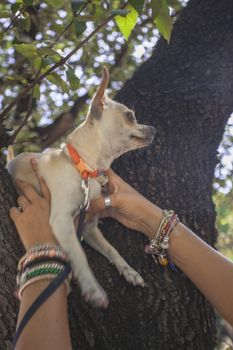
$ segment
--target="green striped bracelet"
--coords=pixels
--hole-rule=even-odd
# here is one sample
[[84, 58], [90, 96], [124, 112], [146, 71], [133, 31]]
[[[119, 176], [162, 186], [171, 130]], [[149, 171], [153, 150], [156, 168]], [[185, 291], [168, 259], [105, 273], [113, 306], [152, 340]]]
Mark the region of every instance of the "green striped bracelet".
[[64, 268], [65, 267], [59, 268], [54, 268], [50, 267], [52, 268], [40, 268], [33, 270], [35, 271], [30, 271], [27, 273], [26, 274], [26, 278], [27, 280], [33, 277], [46, 274], [51, 274], [49, 273], [55, 274], [59, 274]]
[[36, 266], [30, 269], [31, 268], [26, 269], [22, 274], [19, 279], [19, 285], [20, 287], [30, 279], [35, 277], [47, 274], [52, 274], [56, 275], [63, 271], [64, 270], [64, 266], [63, 264], [53, 263], [48, 263], [44, 264], [39, 264]]

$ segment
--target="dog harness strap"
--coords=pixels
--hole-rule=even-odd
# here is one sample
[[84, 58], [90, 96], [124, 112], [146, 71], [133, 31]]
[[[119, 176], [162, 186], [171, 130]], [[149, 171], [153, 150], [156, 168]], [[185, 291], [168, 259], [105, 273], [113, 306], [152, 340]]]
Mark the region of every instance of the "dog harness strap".
[[97, 177], [99, 174], [98, 170], [94, 170], [94, 171], [90, 168], [87, 165], [81, 158], [80, 156], [74, 147], [69, 143], [68, 142], [67, 146], [70, 156], [74, 163], [77, 169], [80, 173], [82, 178], [86, 180], [89, 177]]

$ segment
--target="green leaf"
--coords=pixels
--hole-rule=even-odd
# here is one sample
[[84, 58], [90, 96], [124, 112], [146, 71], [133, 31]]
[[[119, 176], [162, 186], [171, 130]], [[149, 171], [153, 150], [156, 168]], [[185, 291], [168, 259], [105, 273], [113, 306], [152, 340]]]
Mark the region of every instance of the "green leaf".
[[56, 85], [59, 85], [64, 92], [68, 94], [70, 93], [68, 92], [70, 92], [68, 87], [65, 82], [57, 73], [53, 72], [52, 74], [47, 76], [46, 79], [52, 83]]
[[29, 31], [31, 27], [31, 19], [29, 15], [27, 13], [26, 17], [19, 20], [19, 26], [25, 30], [26, 32], [30, 32]]
[[137, 11], [130, 5], [129, 5], [125, 8], [131, 12], [124, 17], [120, 16], [116, 16], [115, 19], [115, 20], [121, 32], [127, 41], [131, 33], [136, 24], [138, 15]]
[[134, 9], [139, 13], [137, 14], [141, 14], [142, 13], [145, 1], [146, 0], [129, 0], [129, 4], [134, 7]]
[[78, 77], [76, 75], [74, 71], [70, 66], [66, 72], [67, 79], [69, 83], [71, 90], [76, 90], [79, 86], [80, 81]]
[[86, 24], [85, 22], [81, 22], [77, 19], [75, 19], [74, 22], [74, 26], [76, 35], [78, 36], [82, 34], [85, 30], [86, 28]]
[[[155, 23], [157, 28], [163, 37], [169, 42], [173, 25], [173, 22], [169, 12], [169, 8], [167, 2], [167, 0], [161, 0], [161, 6], [158, 14], [154, 19], [154, 23]], [[152, 7], [152, 11], [153, 13], [153, 9]]]
[[54, 60], [53, 59], [49, 57], [44, 57], [46, 58], [42, 58], [42, 68], [45, 68], [52, 65], [53, 63], [54, 65]]
[[15, 48], [17, 52], [18, 52], [25, 57], [30, 59], [31, 58], [37, 58], [38, 56], [37, 51], [36, 53], [36, 48], [32, 45], [31, 44], [27, 44], [23, 43], [24, 44], [15, 44], [13, 45]]
[[55, 8], [59, 8], [63, 7], [65, 2], [63, 1], [65, 0], [45, 0], [46, 3], [51, 6]]
[[130, 11], [125, 9], [114, 9], [110, 12], [114, 15], [117, 15], [125, 17], [130, 13]]
[[54, 50], [47, 47], [42, 47], [44, 48], [40, 48], [36, 50], [40, 56], [41, 55], [44, 56], [44, 55], [51, 56], [51, 57], [56, 56], [60, 58], [61, 57], [59, 53]]
[[33, 89], [33, 97], [37, 99], [38, 101], [40, 98], [40, 88], [38, 84], [36, 84]]
[[181, 11], [182, 7], [182, 5], [179, 0], [168, 0], [168, 5], [171, 7], [177, 12]]
[[23, 3], [27, 6], [28, 6], [32, 5], [34, 0], [23, 0]]
[[14, 80], [19, 81], [24, 84], [28, 83], [27, 82], [27, 80], [23, 77], [17, 74], [13, 74], [9, 76], [7, 76], [5, 77], [9, 80]]
[[90, 15], [85, 15], [81, 16], [77, 16], [78, 20], [81, 21], [87, 22], [90, 21], [95, 21], [98, 19], [94, 16]]
[[2, 11], [0, 11], [0, 18], [9, 18], [11, 15], [8, 11], [4, 10]]
[[62, 33], [64, 29], [64, 26], [62, 24], [58, 24], [54, 22], [53, 24], [52, 22], [51, 29], [52, 30], [54, 30], [58, 35]]
[[21, 3], [15, 3], [11, 5], [11, 10], [14, 15], [15, 13], [16, 15], [17, 11], [19, 11], [21, 7], [22, 9]]
[[121, 1], [119, 0], [112, 0], [111, 3], [113, 8], [118, 8], [120, 5]]
[[32, 64], [37, 70], [40, 69], [42, 60], [41, 57], [38, 57], [32, 60]]
[[77, 0], [75, 0], [71, 2], [71, 7], [72, 9], [74, 17], [84, 3], [87, 1], [83, 0], [79, 0], [81, 1]]
[[151, 0], [152, 17], [154, 19], [158, 16], [161, 10], [163, 2], [163, 0]]

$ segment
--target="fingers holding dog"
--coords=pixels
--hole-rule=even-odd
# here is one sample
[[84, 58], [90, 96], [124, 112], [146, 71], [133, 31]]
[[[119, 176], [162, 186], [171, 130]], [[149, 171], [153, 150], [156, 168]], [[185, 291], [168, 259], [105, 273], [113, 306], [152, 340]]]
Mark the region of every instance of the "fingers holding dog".
[[18, 197], [17, 202], [20, 207], [23, 210], [21, 211], [25, 211], [31, 204], [29, 200], [23, 195], [22, 195]]
[[33, 159], [30, 159], [30, 163], [33, 170], [37, 179], [38, 183], [39, 183], [42, 195], [48, 200], [50, 201], [51, 196], [50, 191], [46, 183], [42, 177], [40, 176], [39, 172], [38, 163], [36, 159], [35, 158], [31, 158]]
[[21, 213], [19, 209], [15, 207], [11, 207], [13, 208], [10, 208], [10, 218], [14, 221], [12, 222], [16, 222], [16, 221], [20, 215]]
[[34, 190], [32, 186], [18, 179], [16, 179], [16, 184], [17, 186], [23, 194], [29, 201], [29, 202], [33, 203], [33, 202], [37, 201], [40, 196], [39, 195], [36, 191], [37, 190]]
[[115, 194], [111, 194], [111, 195], [104, 197], [102, 196], [95, 200], [92, 200], [91, 202], [91, 206], [89, 210], [92, 214], [96, 214], [105, 212], [106, 215], [104, 216], [111, 216], [112, 209], [111, 211], [111, 209], [117, 206], [117, 195]]

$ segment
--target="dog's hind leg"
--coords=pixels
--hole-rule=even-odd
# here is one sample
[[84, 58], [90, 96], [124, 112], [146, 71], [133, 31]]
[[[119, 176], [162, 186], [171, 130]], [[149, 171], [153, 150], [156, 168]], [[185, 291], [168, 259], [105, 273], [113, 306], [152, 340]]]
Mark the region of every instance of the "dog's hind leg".
[[86, 301], [88, 301], [94, 306], [98, 306], [107, 307], [108, 303], [108, 299], [106, 294], [103, 289], [96, 280], [89, 266], [84, 252], [80, 244], [77, 239], [76, 235], [72, 216], [62, 213], [56, 213], [52, 214], [50, 221], [54, 234], [61, 246], [67, 254], [69, 258], [74, 276], [78, 281], [82, 294]]
[[128, 283], [133, 284], [134, 286], [138, 285], [143, 286], [145, 285], [144, 281], [140, 274], [127, 264], [125, 260], [121, 257], [117, 250], [104, 238], [100, 230], [97, 226], [97, 220], [94, 220], [86, 224], [84, 229], [83, 236], [86, 242], [92, 247], [108, 259], [111, 263], [115, 265], [120, 274], [124, 276]]

